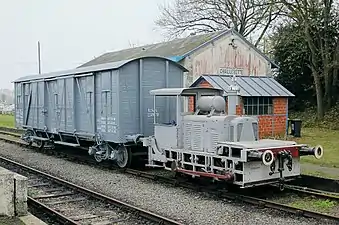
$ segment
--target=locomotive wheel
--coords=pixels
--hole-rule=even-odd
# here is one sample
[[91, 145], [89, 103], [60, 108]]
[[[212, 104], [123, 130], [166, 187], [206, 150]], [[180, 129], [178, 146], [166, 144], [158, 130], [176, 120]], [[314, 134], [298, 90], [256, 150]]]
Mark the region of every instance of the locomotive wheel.
[[116, 164], [121, 168], [126, 168], [131, 166], [132, 159], [132, 155], [131, 148], [124, 146], [120, 146], [118, 149], [118, 154]]

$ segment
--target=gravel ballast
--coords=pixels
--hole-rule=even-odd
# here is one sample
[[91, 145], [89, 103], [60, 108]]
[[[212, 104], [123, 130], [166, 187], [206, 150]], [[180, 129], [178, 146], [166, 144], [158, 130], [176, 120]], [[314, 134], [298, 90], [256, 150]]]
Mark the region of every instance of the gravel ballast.
[[182, 222], [185, 224], [234, 224], [269, 225], [280, 224], [299, 225], [334, 224], [336, 223], [316, 220], [299, 217], [268, 209], [259, 208], [246, 204], [239, 204], [228, 201], [216, 200], [204, 196], [191, 190], [184, 189], [156, 183], [148, 180], [112, 171], [107, 171], [91, 167], [92, 166], [74, 163], [66, 160], [34, 152], [34, 150], [26, 149], [10, 143], [0, 142], [0, 155], [14, 160], [64, 179], [129, 203], [136, 206], [153, 212]]

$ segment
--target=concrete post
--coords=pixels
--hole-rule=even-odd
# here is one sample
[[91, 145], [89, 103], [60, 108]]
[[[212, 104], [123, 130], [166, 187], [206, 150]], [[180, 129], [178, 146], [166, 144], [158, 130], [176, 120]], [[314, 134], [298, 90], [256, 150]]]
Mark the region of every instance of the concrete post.
[[27, 178], [3, 168], [0, 167], [0, 216], [8, 216], [10, 217], [27, 215]]
[[5, 216], [9, 216], [11, 217], [15, 215], [14, 208], [13, 196], [14, 194], [14, 183], [13, 174], [8, 172], [7, 170], [0, 168], [0, 215]]
[[27, 178], [21, 175], [17, 174], [16, 173], [14, 177], [15, 189], [14, 191], [15, 195], [14, 194], [15, 202], [15, 211], [17, 216], [22, 216], [27, 214]]

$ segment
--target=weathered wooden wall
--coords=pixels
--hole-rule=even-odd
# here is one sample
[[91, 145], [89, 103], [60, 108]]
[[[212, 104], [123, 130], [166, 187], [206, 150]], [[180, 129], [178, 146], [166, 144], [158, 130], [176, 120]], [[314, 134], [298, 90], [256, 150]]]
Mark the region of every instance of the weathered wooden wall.
[[[254, 49], [237, 36], [229, 34], [205, 46], [183, 60], [182, 65], [186, 67], [189, 71], [186, 75], [185, 85], [188, 86], [194, 82], [201, 74], [218, 74], [221, 68], [237, 69], [237, 74], [240, 75], [266, 76], [271, 74], [271, 63], [268, 61]], [[232, 45], [232, 39], [234, 39], [234, 45]]]

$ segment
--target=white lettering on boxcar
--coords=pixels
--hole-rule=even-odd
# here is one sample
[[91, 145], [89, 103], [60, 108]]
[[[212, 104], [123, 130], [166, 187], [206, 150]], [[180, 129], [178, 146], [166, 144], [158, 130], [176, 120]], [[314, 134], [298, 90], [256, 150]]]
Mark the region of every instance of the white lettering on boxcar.
[[[149, 117], [154, 117], [154, 113], [155, 115], [154, 110], [155, 109], [152, 109], [148, 108], [147, 111], [148, 112], [147, 115]], [[157, 110], [155, 110], [157, 118], [159, 116], [159, 112], [158, 114]]]

